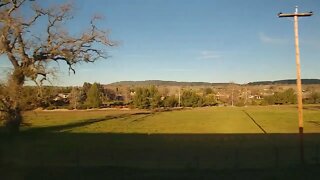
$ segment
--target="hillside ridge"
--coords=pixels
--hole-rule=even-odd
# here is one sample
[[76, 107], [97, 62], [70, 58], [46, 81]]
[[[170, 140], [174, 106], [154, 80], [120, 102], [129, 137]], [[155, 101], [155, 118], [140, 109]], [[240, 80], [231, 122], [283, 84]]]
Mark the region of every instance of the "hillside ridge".
[[[122, 81], [111, 83], [105, 85], [125, 85], [129, 86], [131, 85], [146, 86], [150, 85], [161, 86], [217, 86], [222, 85], [237, 84], [235, 83], [222, 83], [202, 82], [194, 82], [174, 81], [154, 80], [146, 80], [144, 81]], [[283, 79], [285, 80], [267, 81], [260, 81], [250, 82], [246, 84], [238, 84], [241, 85], [262, 85], [289, 84], [295, 84], [297, 80], [293, 79]], [[320, 79], [302, 79], [302, 84], [320, 84]]]

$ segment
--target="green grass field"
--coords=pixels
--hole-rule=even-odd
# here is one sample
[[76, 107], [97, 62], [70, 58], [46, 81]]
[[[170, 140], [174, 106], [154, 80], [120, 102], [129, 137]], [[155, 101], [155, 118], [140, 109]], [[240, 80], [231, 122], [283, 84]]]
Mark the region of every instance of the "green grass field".
[[161, 178], [202, 179], [207, 176], [222, 179], [227, 176], [232, 179], [238, 175], [249, 178], [254, 174], [261, 179], [301, 179], [318, 177], [316, 172], [320, 164], [320, 109], [316, 106], [306, 106], [304, 113], [305, 127], [304, 146], [305, 162], [304, 171], [300, 169], [300, 152], [296, 106], [267, 106], [265, 107], [222, 107], [200, 108], [163, 112], [155, 112], [136, 110], [102, 110], [80, 111], [33, 111], [24, 113], [25, 123], [20, 134], [12, 135], [2, 132], [0, 138], [0, 173], [6, 177], [13, 179], [62, 179], [82, 179], [123, 177], [122, 179], [134, 178], [139, 179]]
[[[113, 110], [79, 111], [34, 111], [25, 113], [25, 122], [32, 126], [23, 128], [25, 130], [31, 130], [35, 128], [53, 130], [60, 132], [64, 131], [82, 133], [161, 133], [195, 133], [199, 134], [206, 133], [264, 133], [263, 130], [267, 133], [296, 133], [298, 129], [297, 111], [295, 106], [268, 106], [264, 107], [223, 107], [199, 108], [177, 111], [152, 113], [147, 111], [133, 110]], [[307, 106], [304, 112], [305, 130], [306, 133], [315, 133], [320, 132], [320, 110], [313, 106]], [[256, 125], [258, 124], [264, 129], [262, 130]], [[253, 118], [257, 124], [255, 124], [251, 118]]]

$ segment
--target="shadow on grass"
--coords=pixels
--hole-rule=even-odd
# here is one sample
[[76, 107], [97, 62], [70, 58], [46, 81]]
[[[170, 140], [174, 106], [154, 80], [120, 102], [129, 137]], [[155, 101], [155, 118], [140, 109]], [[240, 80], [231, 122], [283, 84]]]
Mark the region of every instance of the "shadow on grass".
[[305, 106], [302, 108], [308, 110], [319, 111], [320, 110], [320, 106], [318, 105], [313, 105], [309, 106]]
[[320, 176], [317, 172], [320, 164], [320, 134], [305, 134], [305, 164], [300, 165], [299, 146], [299, 134], [128, 134], [106, 133], [70, 133], [66, 132], [54, 133], [50, 131], [42, 131], [42, 133], [23, 132], [15, 136], [0, 133], [0, 173], [2, 177], [7, 177], [11, 179], [128, 179], [208, 179], [216, 178], [223, 179], [318, 179]]
[[260, 124], [259, 125], [256, 121], [247, 111], [243, 110], [242, 110], [253, 122], [263, 133], [267, 134], [267, 133]]
[[43, 127], [31, 128], [25, 131], [33, 133], [39, 132], [37, 133], [50, 132], [54, 132], [65, 131], [71, 129], [85, 126], [105, 121], [112, 120], [116, 120], [132, 118], [137, 117], [139, 118], [135, 118], [132, 122], [139, 121], [141, 121], [150, 116], [154, 115], [154, 113], [146, 112], [138, 112], [140, 113], [126, 114], [119, 115], [113, 116], [106, 116], [102, 118], [90, 119], [88, 119], [72, 123], [71, 123], [60, 125], [45, 127]]
[[316, 121], [309, 121], [311, 120], [305, 122], [310, 123], [317, 126], [320, 126], [320, 123]]

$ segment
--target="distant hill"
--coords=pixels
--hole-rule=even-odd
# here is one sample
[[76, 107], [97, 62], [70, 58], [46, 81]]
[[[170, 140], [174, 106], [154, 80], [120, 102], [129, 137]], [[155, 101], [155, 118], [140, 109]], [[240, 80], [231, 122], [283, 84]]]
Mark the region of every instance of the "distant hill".
[[[117, 86], [147, 86], [151, 85], [160, 86], [223, 86], [231, 84], [232, 83], [219, 83], [199, 82], [184, 82], [172, 81], [152, 80], [147, 80], [143, 81], [123, 81], [112, 83], [106, 85]], [[292, 84], [296, 84], [296, 80], [294, 79], [287, 79], [287, 80], [267, 81], [263, 81], [251, 82], [246, 85], [281, 85]], [[320, 84], [320, 79], [302, 79], [302, 84]]]
[[[288, 80], [284, 80], [270, 81], [263, 81], [251, 82], [247, 84], [249, 85], [268, 85], [285, 84], [296, 84], [296, 79], [286, 79]], [[320, 84], [320, 79], [302, 79], [302, 84]]]
[[133, 86], [131, 85], [140, 86], [146, 86], [150, 85], [161, 86], [210, 86], [227, 85], [231, 83], [218, 83], [200, 82], [183, 82], [171, 81], [153, 80], [147, 80], [145, 81], [122, 81], [109, 84], [107, 85], [121, 86], [119, 85], [128, 86]]

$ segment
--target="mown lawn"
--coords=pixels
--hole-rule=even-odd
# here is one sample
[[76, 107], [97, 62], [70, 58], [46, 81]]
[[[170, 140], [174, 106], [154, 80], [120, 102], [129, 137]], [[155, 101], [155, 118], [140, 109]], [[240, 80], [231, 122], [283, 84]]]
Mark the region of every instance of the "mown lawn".
[[118, 109], [107, 109], [105, 110], [63, 110], [41, 111], [28, 111], [23, 113], [24, 121], [27, 125], [22, 128], [23, 130], [28, 129], [45, 127], [60, 126], [78, 122], [88, 121], [93, 120], [106, 119], [111, 117], [123, 115], [127, 115], [146, 112], [145, 110], [132, 110], [122, 109], [124, 110]]
[[[246, 110], [256, 121], [259, 124], [264, 128], [266, 132], [271, 133], [298, 133], [298, 115], [296, 106], [269, 106], [267, 107], [252, 107]], [[303, 110], [304, 116], [304, 129], [305, 133], [320, 133], [320, 110], [318, 106], [306, 105], [304, 111]]]
[[[199, 133], [265, 133], [296, 133], [298, 130], [298, 123], [296, 106], [266, 106], [264, 107], [223, 107], [199, 108], [177, 111], [154, 113], [148, 111], [134, 110], [109, 110], [75, 111], [56, 111], [50, 112], [46, 111], [30, 112], [25, 112], [25, 122], [31, 126], [22, 129], [29, 130], [33, 128], [45, 128], [57, 131], [63, 131], [83, 133]], [[308, 108], [304, 111], [305, 133], [315, 133], [320, 132], [320, 110], [313, 108]], [[253, 120], [257, 123], [256, 125]]]

